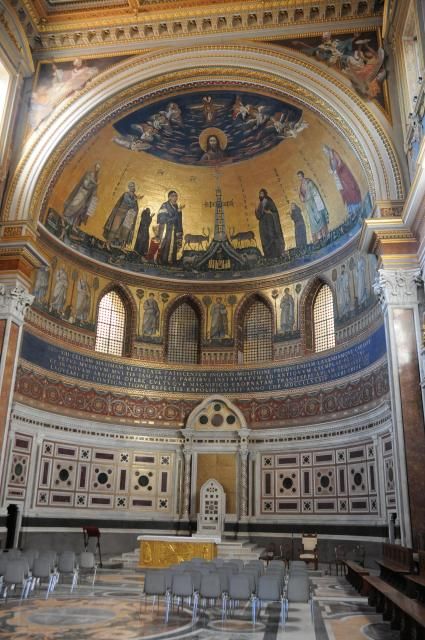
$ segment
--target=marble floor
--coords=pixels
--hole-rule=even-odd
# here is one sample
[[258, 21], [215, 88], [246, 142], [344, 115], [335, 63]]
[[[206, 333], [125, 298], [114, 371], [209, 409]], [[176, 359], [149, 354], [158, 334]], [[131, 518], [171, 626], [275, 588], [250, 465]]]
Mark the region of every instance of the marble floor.
[[313, 577], [314, 598], [313, 603], [314, 621], [308, 604], [291, 605], [284, 630], [280, 625], [278, 605], [271, 604], [262, 612], [259, 620], [254, 626], [251, 621], [249, 609], [242, 610], [223, 623], [219, 609], [210, 609], [201, 613], [192, 625], [191, 612], [187, 610], [174, 611], [165, 625], [163, 605], [154, 608], [141, 602], [140, 595], [143, 583], [143, 575], [137, 571], [118, 569], [104, 569], [99, 571], [95, 587], [82, 580], [72, 595], [69, 584], [59, 584], [47, 601], [44, 597], [45, 589], [33, 593], [28, 600], [21, 603], [13, 597], [6, 602], [0, 603], [0, 639], [25, 640], [179, 640], [186, 639], [196, 640], [355, 640], [369, 638], [373, 640], [398, 640], [399, 636], [367, 605], [367, 601], [359, 596], [344, 579], [333, 576]]

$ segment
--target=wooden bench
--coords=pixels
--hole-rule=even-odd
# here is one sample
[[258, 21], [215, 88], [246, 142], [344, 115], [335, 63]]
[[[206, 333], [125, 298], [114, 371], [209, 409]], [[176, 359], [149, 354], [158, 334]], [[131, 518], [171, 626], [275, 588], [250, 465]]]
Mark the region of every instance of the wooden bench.
[[408, 597], [399, 591], [387, 582], [380, 578], [375, 576], [363, 576], [363, 582], [368, 598], [369, 605], [376, 607], [377, 612], [382, 613], [384, 620], [390, 620], [392, 628], [400, 630], [400, 636], [401, 640], [425, 640], [425, 606], [421, 603]]
[[384, 543], [383, 548], [383, 558], [375, 561], [380, 568], [380, 576], [381, 578], [402, 591], [406, 591], [406, 586], [405, 577], [412, 572], [413, 566], [413, 554], [412, 549], [398, 545]]
[[417, 597], [421, 602], [425, 602], [425, 552], [420, 550], [418, 556], [419, 560], [418, 567], [419, 573], [405, 576], [405, 579], [407, 583], [407, 594], [411, 597]]
[[352, 586], [363, 595], [365, 595], [363, 592], [363, 576], [369, 576], [369, 571], [354, 561], [344, 560], [344, 564], [346, 569], [346, 577]]

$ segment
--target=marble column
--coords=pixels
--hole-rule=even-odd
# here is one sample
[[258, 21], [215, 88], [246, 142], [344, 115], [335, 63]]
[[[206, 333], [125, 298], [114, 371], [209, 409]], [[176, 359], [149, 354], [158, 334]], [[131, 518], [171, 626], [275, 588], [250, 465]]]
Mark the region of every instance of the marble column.
[[0, 342], [1, 346], [0, 365], [0, 443], [2, 476], [5, 457], [6, 446], [9, 421], [14, 389], [17, 365], [20, 349], [25, 313], [32, 302], [33, 298], [22, 285], [16, 283], [0, 284]]
[[423, 469], [425, 454], [424, 416], [422, 400], [419, 355], [421, 340], [421, 326], [419, 312], [418, 287], [421, 283], [419, 269], [415, 268], [386, 269], [381, 267], [378, 272], [374, 288], [383, 310], [385, 321], [392, 413], [395, 471], [398, 517], [400, 526], [401, 544], [410, 546], [425, 529], [425, 476]]
[[248, 452], [245, 448], [240, 451], [240, 498], [239, 516], [241, 520], [247, 519], [248, 513]]
[[238, 512], [240, 521], [246, 521], [248, 518], [248, 502], [249, 498], [248, 475], [248, 448], [249, 434], [247, 429], [241, 429], [239, 433], [239, 471], [238, 494]]

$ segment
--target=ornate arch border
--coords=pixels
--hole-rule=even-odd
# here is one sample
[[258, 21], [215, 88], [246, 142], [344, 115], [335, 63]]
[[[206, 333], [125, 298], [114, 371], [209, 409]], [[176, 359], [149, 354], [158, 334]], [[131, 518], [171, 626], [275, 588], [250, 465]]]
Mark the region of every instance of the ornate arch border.
[[166, 50], [132, 58], [101, 74], [55, 110], [27, 141], [6, 198], [4, 221], [28, 221], [35, 227], [54, 183], [63, 166], [77, 150], [96, 130], [133, 107], [142, 99], [155, 99], [177, 90], [215, 83], [231, 83], [273, 92], [277, 95], [290, 97], [317, 113], [335, 126], [356, 154], [365, 172], [371, 193], [376, 200], [402, 200], [404, 196], [401, 170], [397, 156], [389, 135], [389, 127], [383, 116], [362, 100], [332, 70], [326, 70], [296, 54], [268, 45], [251, 45], [200, 46], [172, 51]]

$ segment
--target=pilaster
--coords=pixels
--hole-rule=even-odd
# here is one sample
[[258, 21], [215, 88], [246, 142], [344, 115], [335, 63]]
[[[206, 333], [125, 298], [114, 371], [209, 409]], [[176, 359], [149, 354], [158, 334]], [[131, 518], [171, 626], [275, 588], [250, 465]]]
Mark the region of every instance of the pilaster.
[[14, 389], [17, 365], [20, 349], [22, 333], [26, 310], [33, 301], [33, 296], [28, 293], [27, 289], [22, 286], [17, 277], [13, 283], [10, 278], [6, 283], [0, 281], [0, 342], [1, 346], [0, 365], [0, 448], [1, 452], [0, 465], [2, 472], [2, 481], [4, 474], [4, 465], [9, 421]]
[[[421, 283], [419, 268], [400, 268], [396, 269], [380, 268], [374, 286], [383, 311], [385, 322], [393, 424], [396, 489], [402, 544], [410, 546], [424, 530], [425, 516], [425, 477], [423, 473], [423, 461], [425, 456], [424, 414], [420, 383], [421, 379], [419, 355], [420, 325], [418, 288]], [[385, 262], [384, 254], [381, 264]]]

